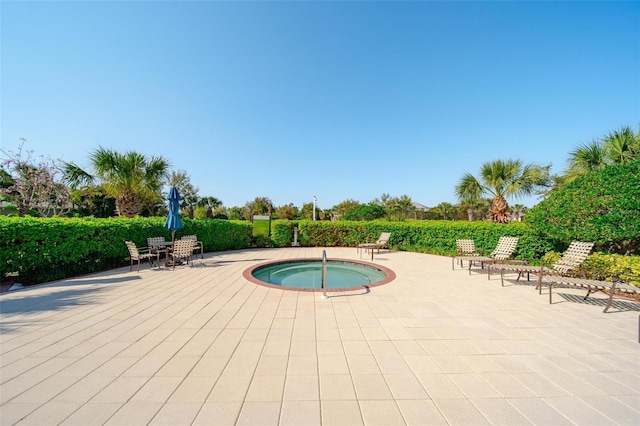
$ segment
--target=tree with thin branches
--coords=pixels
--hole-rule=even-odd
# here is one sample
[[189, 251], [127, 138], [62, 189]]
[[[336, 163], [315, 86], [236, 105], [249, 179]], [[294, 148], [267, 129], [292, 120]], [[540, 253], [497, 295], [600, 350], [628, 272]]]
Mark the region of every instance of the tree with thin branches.
[[180, 208], [187, 210], [187, 215], [190, 219], [194, 218], [195, 207], [199, 205], [200, 199], [198, 195], [199, 188], [195, 187], [191, 182], [190, 178], [185, 171], [179, 170], [181, 171], [172, 171], [169, 178], [169, 185], [176, 187], [181, 197], [180, 204]]
[[40, 156], [40, 160], [36, 161], [32, 156], [33, 151], [23, 149], [27, 139], [21, 138], [17, 152], [0, 150], [4, 157], [1, 166], [1, 187], [3, 194], [0, 200], [6, 200], [15, 205], [18, 214], [22, 216], [32, 213], [45, 217], [66, 215], [72, 210], [73, 206], [71, 199], [71, 193], [68, 187], [62, 183], [61, 178], [62, 173], [57, 162], [48, 157]]

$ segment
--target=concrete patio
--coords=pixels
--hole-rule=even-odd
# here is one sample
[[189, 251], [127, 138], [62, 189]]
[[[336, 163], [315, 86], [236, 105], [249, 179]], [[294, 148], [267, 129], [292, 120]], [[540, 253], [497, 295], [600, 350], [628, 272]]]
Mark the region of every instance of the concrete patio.
[[[585, 303], [582, 290], [554, 288], [554, 303], [549, 305], [546, 290], [539, 296], [532, 282], [517, 283], [512, 279], [501, 288], [499, 276], [490, 281], [481, 271], [451, 270], [451, 258], [414, 253], [382, 251], [373, 261], [394, 270], [398, 277], [392, 282], [366, 292], [334, 293], [325, 301], [316, 293], [275, 290], [250, 283], [241, 274], [247, 267], [266, 260], [320, 256], [323, 248], [283, 248], [210, 253], [190, 267], [151, 269], [144, 263], [139, 274], [126, 268], [41, 285], [1, 295], [0, 425], [258, 425], [482, 425], [640, 424], [640, 383], [639, 304], [617, 300], [608, 314], [602, 312], [605, 296], [598, 293]], [[355, 248], [326, 248], [329, 258], [360, 259]]]

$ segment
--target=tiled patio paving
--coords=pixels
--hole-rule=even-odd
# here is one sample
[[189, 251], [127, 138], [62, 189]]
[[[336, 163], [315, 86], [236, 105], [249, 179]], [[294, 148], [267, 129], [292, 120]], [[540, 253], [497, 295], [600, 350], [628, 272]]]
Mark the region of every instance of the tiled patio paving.
[[[601, 294], [588, 304], [577, 297], [579, 290], [558, 289], [550, 306], [546, 294], [538, 295], [532, 283], [510, 282], [501, 288], [499, 277], [488, 282], [486, 274], [452, 271], [450, 258], [403, 252], [376, 253], [375, 262], [393, 269], [398, 276], [392, 283], [371, 289], [370, 293], [337, 293], [325, 301], [316, 293], [283, 291], [250, 284], [242, 276], [243, 269], [269, 259], [321, 256], [322, 248], [286, 248], [213, 253], [189, 267], [149, 269], [146, 264], [138, 275], [127, 268], [62, 281], [1, 295], [0, 424], [5, 425], [92, 425], [252, 425], [364, 425], [597, 424], [640, 424], [640, 383], [639, 304], [618, 300], [606, 315]], [[329, 258], [360, 258], [353, 248], [327, 248]]]

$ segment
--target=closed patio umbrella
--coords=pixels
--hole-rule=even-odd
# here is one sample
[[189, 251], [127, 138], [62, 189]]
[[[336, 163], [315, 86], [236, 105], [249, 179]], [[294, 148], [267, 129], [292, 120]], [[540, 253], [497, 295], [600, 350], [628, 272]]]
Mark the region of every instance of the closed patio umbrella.
[[169, 212], [165, 222], [164, 227], [172, 232], [172, 242], [176, 241], [175, 240], [175, 231], [179, 229], [183, 228], [183, 224], [179, 215], [179, 204], [180, 196], [178, 191], [176, 187], [172, 186], [169, 192], [167, 199], [169, 202]]

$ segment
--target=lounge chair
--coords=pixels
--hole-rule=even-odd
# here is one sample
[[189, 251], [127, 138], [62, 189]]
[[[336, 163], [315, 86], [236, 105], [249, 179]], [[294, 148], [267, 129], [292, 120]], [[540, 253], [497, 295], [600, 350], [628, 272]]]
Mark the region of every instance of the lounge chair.
[[357, 249], [358, 251], [365, 250], [363, 251], [371, 250], [372, 254], [372, 260], [373, 258], [373, 250], [375, 250], [379, 253], [380, 249], [384, 248], [388, 248], [388, 244], [391, 234], [390, 232], [382, 232], [379, 238], [373, 243], [364, 243], [358, 244]]
[[137, 270], [139, 273], [141, 260], [145, 259], [149, 259], [150, 268], [152, 265], [152, 259], [155, 257], [159, 265], [159, 254], [151, 251], [148, 247], [137, 247], [136, 244], [130, 241], [124, 241], [127, 247], [130, 255], [130, 272], [133, 266], [133, 262], [137, 260], [138, 264], [138, 268]]
[[[502, 262], [505, 262], [511, 258], [520, 237], [513, 237], [501, 236], [493, 252], [488, 256], [479, 256], [475, 255], [469, 256], [458, 256], [457, 259], [461, 262], [465, 260], [469, 262], [469, 274], [471, 274], [471, 267], [473, 263], [480, 263], [482, 269], [486, 263], [487, 264], [491, 265]], [[491, 271], [489, 270], [489, 276]]]
[[456, 242], [457, 251], [457, 255], [452, 258], [452, 270], [455, 269], [455, 263], [459, 262], [461, 267], [463, 267], [463, 258], [469, 256], [479, 256], [483, 254], [476, 251], [475, 243], [473, 239], [457, 239]]
[[185, 235], [180, 238], [183, 240], [190, 240], [194, 242], [194, 251], [199, 248], [200, 249], [201, 259], [203, 259], [203, 242], [198, 240], [196, 235]]
[[587, 293], [582, 300], [587, 300], [590, 294], [597, 291], [602, 291], [608, 294], [608, 299], [603, 312], [607, 312], [611, 305], [613, 297], [617, 296], [621, 293], [627, 295], [640, 293], [640, 287], [628, 284], [618, 281], [611, 282], [607, 281], [561, 276], [556, 276], [544, 275], [543, 281], [549, 283], [549, 302], [552, 303], [552, 294], [551, 289], [553, 284], [585, 288], [587, 289]]
[[[543, 266], [536, 266], [509, 264], [510, 263], [490, 265], [489, 270], [500, 270], [501, 280], [502, 286], [504, 286], [504, 275], [505, 271], [517, 272], [518, 274], [516, 281], [520, 279], [523, 274], [534, 274], [538, 275], [538, 283], [537, 288], [541, 294], [541, 286], [543, 276], [565, 277], [570, 273], [580, 267], [590, 253], [594, 246], [594, 242], [585, 242], [573, 241], [560, 259], [549, 268]], [[545, 279], [545, 282], [549, 282], [550, 299], [551, 304], [551, 291], [552, 281]], [[585, 275], [583, 270], [583, 277]]]

